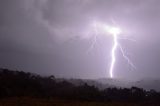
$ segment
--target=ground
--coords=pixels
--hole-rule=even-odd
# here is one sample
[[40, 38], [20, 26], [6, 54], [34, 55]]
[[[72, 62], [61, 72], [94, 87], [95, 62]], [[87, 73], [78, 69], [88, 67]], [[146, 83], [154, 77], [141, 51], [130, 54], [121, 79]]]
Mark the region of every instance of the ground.
[[[144, 104], [128, 103], [111, 102], [106, 103], [98, 102], [94, 102], [80, 101], [66, 100], [58, 99], [52, 98], [54, 99], [41, 99], [37, 98], [21, 97], [17, 97], [15, 98], [11, 98], [1, 99], [0, 102], [0, 106], [144, 106]], [[160, 106], [155, 104], [154, 104], [153, 106]], [[148, 105], [151, 106], [153, 105]]]

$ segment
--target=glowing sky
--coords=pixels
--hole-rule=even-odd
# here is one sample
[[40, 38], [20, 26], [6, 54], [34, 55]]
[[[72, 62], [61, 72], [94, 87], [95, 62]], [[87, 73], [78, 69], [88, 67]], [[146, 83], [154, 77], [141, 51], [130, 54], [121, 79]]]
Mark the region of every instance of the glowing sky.
[[[160, 72], [160, 41], [159, 43], [160, 37], [160, 0], [0, 0], [0, 67], [4, 67], [8, 68], [21, 70], [48, 75], [49, 74], [53, 74], [57, 76], [87, 78], [94, 78], [109, 77], [109, 70], [111, 59], [110, 55], [113, 44], [113, 36], [106, 36], [105, 33], [97, 33], [93, 27], [94, 20], [100, 22], [106, 25], [116, 26], [122, 29], [124, 33], [120, 33], [123, 38], [118, 40], [122, 47], [116, 50], [116, 54], [117, 59], [114, 70], [114, 76], [117, 78], [124, 78], [134, 80], [151, 77], [155, 78], [159, 78]], [[134, 64], [137, 70], [133, 70], [124, 57], [121, 50], [122, 48], [124, 52]], [[95, 35], [97, 42], [93, 47], [91, 47], [95, 39]], [[136, 40], [134, 41], [126, 40], [127, 38]]]

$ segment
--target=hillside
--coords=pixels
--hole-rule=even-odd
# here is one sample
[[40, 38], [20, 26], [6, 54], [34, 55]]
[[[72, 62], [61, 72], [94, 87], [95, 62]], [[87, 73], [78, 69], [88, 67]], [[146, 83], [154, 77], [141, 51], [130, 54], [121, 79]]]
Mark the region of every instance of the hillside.
[[53, 76], [43, 77], [41, 76], [36, 74], [28, 73], [21, 71], [13, 71], [6, 69], [0, 69], [0, 97], [2, 101], [5, 98], [11, 98], [16, 97], [21, 98], [25, 97], [46, 99], [57, 98], [60, 100], [81, 101], [109, 103], [112, 102], [119, 103], [117, 102], [130, 103], [135, 103], [139, 104], [143, 103], [152, 104], [159, 104], [160, 98], [160, 93], [155, 91], [156, 90], [151, 90], [147, 91], [141, 88], [136, 87], [126, 88], [121, 88], [113, 86], [112, 87], [106, 84], [105, 83], [106, 88], [100, 89], [99, 88], [103, 86], [103, 84], [96, 81], [89, 80], [67, 79], [62, 79], [56, 78], [52, 75]]

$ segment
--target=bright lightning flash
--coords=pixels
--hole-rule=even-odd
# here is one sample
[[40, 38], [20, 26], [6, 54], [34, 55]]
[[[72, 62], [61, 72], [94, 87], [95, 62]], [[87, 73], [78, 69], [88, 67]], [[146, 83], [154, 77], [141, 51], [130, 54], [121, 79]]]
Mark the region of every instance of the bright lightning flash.
[[90, 49], [89, 48], [89, 52], [92, 48], [93, 49], [94, 46], [97, 42], [97, 38], [98, 34], [102, 33], [106, 33], [104, 34], [108, 33], [113, 36], [113, 44], [111, 52], [111, 62], [109, 71], [110, 77], [111, 78], [115, 77], [113, 76], [113, 72], [116, 60], [116, 56], [115, 56], [117, 48], [118, 47], [119, 47], [123, 57], [124, 57], [125, 60], [127, 60], [128, 64], [135, 69], [136, 69], [136, 68], [127, 56], [126, 56], [124, 51], [120, 44], [118, 43], [118, 39], [122, 39], [127, 40], [134, 41], [134, 40], [126, 38], [123, 38], [119, 37], [120, 33], [122, 32], [120, 28], [116, 27], [111, 27], [101, 23], [96, 23], [98, 22], [94, 23], [94, 25], [95, 33], [96, 33], [94, 37], [94, 40]]
[[113, 69], [116, 61], [115, 52], [117, 48], [118, 44], [117, 37], [119, 33], [120, 35], [121, 30], [119, 28], [113, 27], [111, 28], [107, 28], [107, 31], [111, 34], [113, 35], [114, 44], [112, 49], [111, 54], [112, 59], [110, 68], [109, 73], [110, 71], [110, 77], [113, 78]]

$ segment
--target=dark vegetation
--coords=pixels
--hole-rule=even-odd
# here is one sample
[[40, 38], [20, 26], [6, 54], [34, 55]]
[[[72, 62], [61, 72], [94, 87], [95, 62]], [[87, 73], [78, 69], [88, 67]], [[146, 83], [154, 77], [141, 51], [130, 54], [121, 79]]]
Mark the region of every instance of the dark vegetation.
[[114, 102], [133, 103], [156, 104], [160, 104], [160, 93], [153, 90], [147, 91], [146, 91], [140, 88], [135, 87], [129, 88], [107, 88], [103, 90], [100, 90], [94, 86], [90, 86], [86, 84], [80, 86], [76, 86], [64, 80], [62, 81], [57, 81], [57, 79], [53, 76], [44, 77], [34, 74], [24, 72], [20, 71], [13, 71], [6, 69], [0, 69], [0, 99], [15, 97], [22, 97], [43, 98], [47, 99], [54, 98], [59, 98], [65, 100], [72, 100], [76, 101], [76, 100], [80, 101], [95, 102], [110, 103]]

